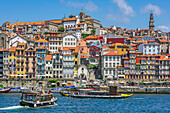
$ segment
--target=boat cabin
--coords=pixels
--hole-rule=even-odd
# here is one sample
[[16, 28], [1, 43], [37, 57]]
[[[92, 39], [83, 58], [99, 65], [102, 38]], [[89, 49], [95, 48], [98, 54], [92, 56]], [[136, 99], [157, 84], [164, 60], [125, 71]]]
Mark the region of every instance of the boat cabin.
[[33, 102], [37, 103], [38, 102], [42, 102], [51, 101], [52, 97], [53, 99], [53, 94], [51, 93], [47, 93], [43, 94], [45, 93], [31, 92], [24, 92], [26, 93], [22, 93], [22, 95], [21, 100]]

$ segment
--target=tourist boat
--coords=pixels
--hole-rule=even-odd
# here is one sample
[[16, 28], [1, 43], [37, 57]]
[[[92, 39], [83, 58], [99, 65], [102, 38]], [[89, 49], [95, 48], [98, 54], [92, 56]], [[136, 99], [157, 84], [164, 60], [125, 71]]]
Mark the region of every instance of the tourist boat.
[[49, 90], [48, 93], [45, 93], [44, 89], [43, 91], [42, 89], [42, 93], [36, 92], [26, 92], [22, 93], [22, 96], [20, 101], [20, 105], [23, 106], [34, 107], [38, 107], [51, 106], [56, 105], [57, 99], [57, 97], [54, 97], [52, 92], [51, 94]]
[[62, 92], [58, 92], [63, 96], [67, 96], [68, 98], [69, 94], [72, 94], [70, 92], [60, 91]]
[[0, 88], [0, 93], [7, 93], [13, 88]]
[[79, 92], [71, 94], [69, 94], [69, 97], [76, 98], [88, 98], [103, 99], [121, 99], [130, 97], [135, 93], [129, 94], [120, 94], [120, 96], [117, 92], [117, 86], [109, 86], [109, 92], [99, 91], [95, 91], [91, 89], [80, 89]]

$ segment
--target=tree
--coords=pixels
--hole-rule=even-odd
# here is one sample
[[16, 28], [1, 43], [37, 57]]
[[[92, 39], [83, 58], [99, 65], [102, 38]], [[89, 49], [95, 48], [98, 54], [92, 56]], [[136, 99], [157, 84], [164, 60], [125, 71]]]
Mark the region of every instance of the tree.
[[58, 31], [63, 32], [64, 32], [64, 27], [62, 26], [60, 27], [59, 27]]
[[95, 35], [95, 31], [96, 32], [94, 28], [94, 26], [91, 31], [91, 34], [94, 35]]

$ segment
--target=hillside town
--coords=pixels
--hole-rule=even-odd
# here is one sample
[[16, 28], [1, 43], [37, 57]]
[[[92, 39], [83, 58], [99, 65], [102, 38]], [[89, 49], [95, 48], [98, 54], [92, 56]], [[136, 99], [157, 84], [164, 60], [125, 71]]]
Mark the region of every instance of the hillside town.
[[95, 19], [81, 10], [79, 15], [71, 14], [68, 18], [64, 15], [61, 19], [32, 22], [20, 22], [19, 20], [15, 23], [7, 21], [0, 26], [0, 79], [10, 80], [19, 79], [31, 80], [32, 79], [44, 80], [49, 79], [55, 79], [61, 82], [56, 85], [61, 86], [62, 84], [69, 85], [94, 83], [98, 84], [105, 83], [109, 81], [114, 80], [124, 83], [131, 81], [136, 82], [170, 81], [170, 32], [165, 32], [155, 29], [154, 16], [152, 12], [148, 16], [149, 24], [147, 29], [128, 29], [114, 26], [106, 27], [102, 26], [99, 20]]

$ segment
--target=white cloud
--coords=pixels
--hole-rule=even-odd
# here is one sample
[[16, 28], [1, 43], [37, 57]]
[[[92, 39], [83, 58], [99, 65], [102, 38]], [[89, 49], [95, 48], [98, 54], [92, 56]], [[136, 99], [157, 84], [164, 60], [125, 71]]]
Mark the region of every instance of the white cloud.
[[107, 14], [105, 18], [105, 20], [112, 21], [125, 23], [129, 23], [130, 21], [131, 20], [127, 17], [119, 15]]
[[66, 1], [66, 5], [77, 8], [83, 8], [87, 10], [88, 11], [97, 11], [98, 10], [98, 6], [93, 3], [92, 1], [88, 1], [87, 3], [83, 3], [77, 2], [68, 1], [67, 3]]
[[170, 26], [166, 26], [162, 25], [160, 26], [158, 26], [157, 29], [159, 29], [165, 32], [169, 32], [170, 30]]
[[143, 13], [147, 13], [149, 11], [153, 11], [155, 13], [153, 14], [160, 15], [162, 13], [162, 9], [161, 11], [160, 7], [157, 6], [152, 4], [149, 4], [145, 6], [141, 9], [142, 14]]
[[112, 2], [116, 3], [123, 13], [130, 16], [134, 16], [135, 14], [134, 10], [133, 9], [130, 5], [127, 4], [125, 0], [112, 0]]

